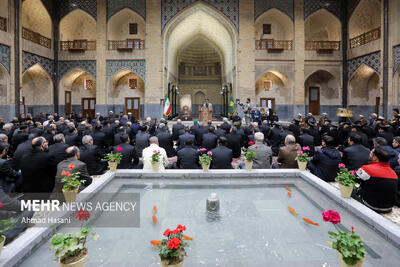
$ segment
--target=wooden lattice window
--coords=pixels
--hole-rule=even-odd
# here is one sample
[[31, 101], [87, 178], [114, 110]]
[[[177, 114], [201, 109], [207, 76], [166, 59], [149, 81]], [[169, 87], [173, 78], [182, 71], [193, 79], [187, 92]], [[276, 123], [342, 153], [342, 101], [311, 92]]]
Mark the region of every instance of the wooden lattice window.
[[271, 24], [263, 24], [263, 34], [271, 34]]
[[129, 88], [132, 89], [137, 89], [137, 79], [129, 79]]
[[84, 82], [84, 89], [87, 90], [92, 90], [94, 87], [94, 80], [85, 79]]
[[269, 91], [271, 89], [272, 85], [272, 81], [270, 80], [265, 80], [264, 83], [264, 87], [265, 91]]
[[138, 33], [138, 24], [136, 23], [130, 23], [129, 26], [129, 34], [133, 35]]

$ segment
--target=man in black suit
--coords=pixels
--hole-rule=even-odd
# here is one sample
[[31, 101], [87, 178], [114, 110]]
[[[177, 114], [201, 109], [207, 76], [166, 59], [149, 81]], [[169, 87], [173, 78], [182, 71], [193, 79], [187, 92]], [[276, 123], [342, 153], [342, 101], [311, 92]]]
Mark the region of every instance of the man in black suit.
[[193, 138], [189, 138], [185, 140], [185, 146], [177, 152], [178, 156], [177, 164], [177, 168], [184, 169], [197, 169], [200, 167], [199, 162], [199, 154], [197, 150], [193, 148], [194, 139]]
[[70, 146], [76, 146], [80, 145], [80, 142], [77, 130], [75, 127], [72, 127], [68, 129], [68, 133], [65, 136], [65, 143], [69, 145]]
[[215, 133], [218, 137], [219, 138], [223, 136], [227, 136], [225, 135], [229, 133], [231, 128], [230, 127], [228, 132], [224, 131], [226, 130], [221, 129], [221, 125], [217, 125], [217, 130], [216, 128]]
[[348, 138], [348, 143], [349, 147], [345, 148], [343, 152], [342, 161], [346, 166], [349, 170], [357, 170], [362, 166], [368, 164], [370, 152], [370, 150], [362, 145], [362, 138], [356, 133], [351, 133]]
[[232, 164], [231, 166], [232, 158], [232, 150], [226, 147], [228, 143], [227, 138], [225, 137], [221, 137], [218, 141], [218, 147], [217, 147], [212, 150], [211, 149], [212, 155], [211, 169], [232, 169]]
[[125, 128], [122, 126], [121, 125], [118, 129], [118, 131], [114, 136], [114, 141], [113, 141], [115, 146], [119, 145], [120, 143], [121, 145], [121, 136], [125, 134], [126, 134]]
[[114, 128], [112, 127], [110, 122], [107, 122], [103, 129], [105, 136], [104, 140], [106, 147], [110, 147], [114, 145]]
[[229, 134], [226, 135], [227, 145], [228, 148], [231, 149], [233, 158], [239, 158], [241, 155], [241, 148], [242, 138], [240, 134], [238, 132], [236, 127], [232, 127]]
[[184, 130], [184, 128], [185, 128], [180, 119], [178, 119], [176, 123], [176, 124], [173, 125], [172, 132], [172, 136], [174, 141], [177, 141]]
[[54, 144], [49, 146], [48, 152], [53, 156], [53, 159], [56, 165], [65, 159], [66, 159], [66, 155], [67, 157], [65, 150], [70, 146], [66, 144], [65, 143], [65, 139], [63, 134], [58, 134], [54, 136]]
[[221, 125], [221, 129], [225, 131], [226, 135], [227, 134], [230, 132], [231, 126], [229, 123], [227, 118], [223, 118], [223, 123]]
[[82, 139], [82, 146], [80, 149], [80, 160], [86, 164], [90, 175], [99, 175], [103, 174], [107, 167], [106, 163], [101, 160], [105, 157], [104, 156], [102, 152], [96, 147], [98, 146], [93, 145], [93, 138], [89, 135], [85, 135]]
[[177, 144], [177, 149], [178, 151], [183, 148], [184, 148], [186, 140], [189, 139], [195, 140], [195, 136], [191, 134], [189, 128], [185, 128], [185, 130], [184, 134], [179, 136]]
[[310, 148], [309, 154], [309, 156], [313, 156], [315, 153], [314, 137], [309, 134], [307, 128], [302, 127], [300, 130], [300, 135], [297, 140], [297, 141], [300, 145], [302, 148], [307, 146]]
[[296, 118], [295, 118], [292, 123], [291, 125], [290, 123], [289, 129], [288, 127], [289, 131], [290, 131], [294, 134], [295, 138], [298, 138], [300, 134], [300, 127], [299, 122], [300, 124], [300, 119]]
[[208, 133], [204, 134], [203, 133], [202, 142], [202, 147], [208, 149], [206, 150], [211, 150], [215, 148], [217, 144], [218, 136], [214, 133], [215, 129], [213, 126], [210, 126], [208, 130]]
[[29, 130], [30, 135], [32, 133], [34, 133], [38, 135], [36, 136], [41, 136], [43, 133], [43, 125], [39, 122], [35, 122], [35, 127], [34, 127], [30, 129]]
[[23, 156], [21, 163], [21, 172], [23, 177], [22, 184], [22, 193], [49, 193], [53, 190], [55, 181], [56, 169], [52, 155], [48, 151], [48, 143], [46, 139], [42, 137], [37, 137], [32, 140], [32, 150], [28, 153]]
[[28, 140], [18, 146], [16, 151], [15, 151], [13, 155], [12, 166], [14, 170], [19, 171], [21, 166], [21, 162], [24, 155], [28, 153], [32, 150], [32, 140], [37, 137], [38, 137], [37, 134], [31, 133], [33, 134], [29, 134], [28, 139]]
[[104, 154], [106, 150], [105, 135], [103, 131], [103, 127], [101, 124], [97, 124], [95, 127], [95, 129], [92, 135], [93, 139], [93, 144], [99, 148]]
[[280, 124], [277, 122], [276, 121], [273, 125], [273, 126], [268, 135], [268, 137], [272, 151], [274, 156], [278, 155], [280, 145], [282, 142], [282, 137], [280, 128]]
[[378, 126], [378, 132], [377, 137], [383, 137], [387, 142], [387, 144], [391, 144], [393, 140], [393, 133], [391, 133], [388, 129], [389, 126], [388, 126], [381, 124], [379, 125]]
[[17, 188], [20, 184], [22, 181], [22, 177], [20, 173], [15, 171], [11, 167], [11, 162], [8, 160], [4, 159], [7, 155], [8, 149], [8, 145], [4, 143], [0, 143], [0, 185], [6, 193], [15, 192]]
[[142, 157], [142, 150], [149, 146], [149, 141], [150, 135], [148, 132], [148, 128], [146, 125], [142, 125], [140, 128], [139, 132], [136, 134], [135, 141], [135, 146], [137, 153], [139, 157]]
[[157, 135], [159, 146], [165, 149], [166, 152], [168, 157], [172, 157], [176, 156], [176, 151], [173, 146], [174, 145], [173, 143], [172, 134], [167, 131], [169, 130], [164, 128], [165, 125], [160, 124], [160, 129], [165, 129], [162, 131]]
[[202, 144], [202, 139], [204, 134], [208, 133], [208, 125], [203, 125], [203, 124], [201, 121], [199, 124], [199, 128], [196, 129], [195, 134], [195, 142], [197, 146], [201, 146]]
[[12, 145], [11, 149], [13, 152], [17, 149], [18, 145], [28, 140], [28, 126], [26, 125], [22, 125], [18, 128], [20, 129], [12, 136], [11, 145]]
[[130, 139], [128, 135], [124, 134], [120, 136], [120, 138], [121, 144], [118, 145], [114, 147], [114, 153], [120, 153], [122, 154], [122, 158], [120, 164], [118, 165], [118, 169], [134, 169], [138, 167], [139, 159], [134, 146], [130, 145]]

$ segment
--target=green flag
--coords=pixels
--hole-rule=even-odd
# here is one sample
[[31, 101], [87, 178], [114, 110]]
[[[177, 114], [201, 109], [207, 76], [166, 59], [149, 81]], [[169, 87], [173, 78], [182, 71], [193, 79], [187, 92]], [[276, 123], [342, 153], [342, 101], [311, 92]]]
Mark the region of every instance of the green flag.
[[233, 115], [233, 114], [236, 110], [233, 96], [231, 94], [229, 104], [229, 109], [228, 111], [229, 115]]

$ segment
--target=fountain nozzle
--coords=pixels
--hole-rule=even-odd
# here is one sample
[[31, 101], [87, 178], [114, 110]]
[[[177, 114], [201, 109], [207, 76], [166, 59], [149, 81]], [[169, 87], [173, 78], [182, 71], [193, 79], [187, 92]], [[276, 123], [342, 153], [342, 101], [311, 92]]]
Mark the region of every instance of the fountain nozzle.
[[220, 207], [220, 203], [216, 193], [211, 193], [209, 197], [207, 198], [206, 205], [207, 211], [214, 212], [218, 212]]

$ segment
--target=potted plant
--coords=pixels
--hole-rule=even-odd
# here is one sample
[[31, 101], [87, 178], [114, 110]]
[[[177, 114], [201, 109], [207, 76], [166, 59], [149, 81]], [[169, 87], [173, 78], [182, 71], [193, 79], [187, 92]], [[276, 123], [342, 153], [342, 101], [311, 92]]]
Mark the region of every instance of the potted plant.
[[[83, 227], [84, 221], [87, 221], [90, 217], [90, 212], [82, 209], [76, 214], [75, 219], [78, 219], [82, 222], [81, 225], [80, 231], [76, 233], [58, 233], [52, 236], [50, 240], [50, 250], [55, 251], [55, 255], [58, 259], [59, 263], [61, 267], [84, 267], [86, 263], [88, 256], [88, 249], [85, 247], [87, 240], [89, 234], [92, 229], [91, 226], [87, 226]], [[93, 240], [97, 240], [98, 236], [96, 233], [92, 233]]]
[[[361, 267], [365, 259], [366, 255], [366, 251], [364, 247], [363, 242], [359, 236], [354, 233], [354, 227], [351, 227], [351, 232], [338, 231], [337, 233], [330, 231], [328, 232], [329, 236], [333, 241], [329, 243], [333, 246], [331, 247], [337, 251], [341, 267]], [[324, 222], [331, 222], [335, 225], [340, 222], [340, 215], [335, 211], [331, 210], [327, 210], [322, 213]]]
[[[0, 220], [0, 254], [1, 256], [2, 247], [3, 249], [6, 240], [6, 236], [3, 235], [3, 232], [13, 229], [17, 221], [17, 218], [15, 218], [11, 217], [3, 220]], [[3, 205], [2, 201], [1, 203], [0, 201], [0, 207], [4, 206]]]
[[158, 172], [160, 167], [160, 159], [161, 155], [160, 151], [154, 150], [152, 156], [152, 168], [154, 172]]
[[[78, 191], [81, 184], [85, 182], [85, 180], [79, 180], [80, 174], [81, 173], [77, 172], [72, 173], [69, 171], [63, 170], [60, 174], [64, 176], [63, 177], [61, 181], [64, 183], [62, 189], [63, 194], [66, 202], [75, 202]], [[68, 168], [72, 171], [74, 168], [75, 170], [75, 165], [73, 164], [69, 164]]]
[[199, 151], [202, 154], [199, 157], [199, 161], [202, 167], [203, 171], [209, 171], [210, 166], [212, 158], [212, 153], [213, 152], [209, 151], [206, 153], [207, 150], [204, 148], [200, 148]]
[[[120, 162], [122, 158], [122, 154], [118, 152], [119, 153], [109, 153], [105, 156], [105, 160], [109, 162], [108, 163], [110, 171], [116, 171], [117, 167]], [[118, 147], [117, 150], [118, 151], [122, 151], [122, 147], [121, 150], [118, 150]]]
[[246, 170], [251, 171], [252, 169], [253, 161], [255, 158], [257, 154], [257, 152], [252, 151], [248, 151], [245, 153], [245, 157], [246, 159], [245, 164]]
[[346, 168], [345, 164], [339, 164], [338, 167], [339, 167], [339, 171], [335, 179], [335, 181], [339, 182], [339, 187], [341, 192], [341, 196], [345, 198], [350, 198], [353, 189], [357, 183], [356, 180], [356, 171], [351, 171], [351, 172]]
[[310, 151], [310, 148], [307, 146], [306, 146], [302, 148], [302, 150], [297, 151], [297, 155], [295, 159], [297, 160], [298, 165], [299, 169], [303, 171], [306, 170], [306, 167], [309, 160], [309, 156], [307, 152], [304, 151]]
[[186, 252], [184, 248], [188, 245], [183, 239], [183, 233], [186, 229], [186, 227], [179, 224], [175, 230], [167, 229], [163, 235], [167, 238], [161, 239], [161, 244], [157, 247], [161, 261], [162, 267], [182, 267], [184, 262], [184, 257], [186, 256]]

